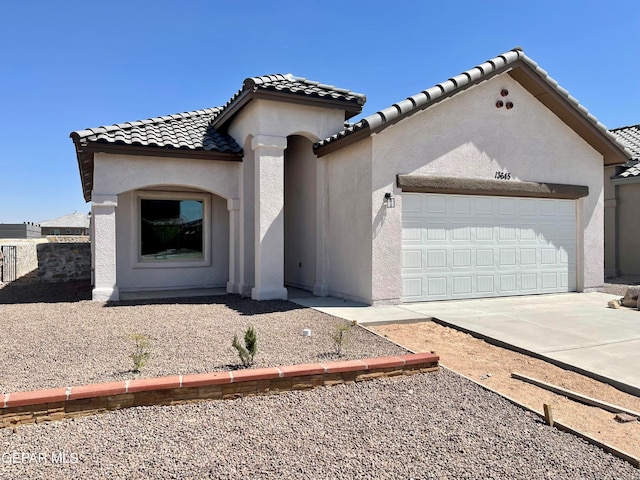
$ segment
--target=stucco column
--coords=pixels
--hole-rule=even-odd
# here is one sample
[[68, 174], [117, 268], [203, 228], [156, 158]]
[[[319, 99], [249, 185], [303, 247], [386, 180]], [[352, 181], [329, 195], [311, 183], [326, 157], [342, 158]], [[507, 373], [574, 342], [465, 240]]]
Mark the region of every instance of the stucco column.
[[227, 199], [227, 206], [229, 213], [229, 280], [227, 283], [227, 293], [242, 293], [242, 288], [239, 282], [239, 270], [240, 272], [239, 257], [240, 241], [239, 237], [240, 223], [240, 199]]
[[317, 296], [329, 296], [328, 271], [328, 257], [327, 253], [328, 231], [328, 211], [329, 191], [327, 179], [327, 162], [325, 158], [318, 158], [316, 165], [316, 271], [316, 277], [313, 289], [313, 294]]
[[95, 301], [114, 301], [119, 300], [119, 293], [116, 278], [116, 217], [115, 210], [117, 206], [117, 195], [110, 195], [92, 194], [92, 211], [94, 254], [94, 286], [91, 298]]
[[251, 293], [251, 297], [256, 300], [287, 299], [287, 290], [284, 286], [284, 151], [287, 145], [286, 137], [263, 135], [257, 135], [252, 140], [251, 146], [255, 153], [255, 285]]

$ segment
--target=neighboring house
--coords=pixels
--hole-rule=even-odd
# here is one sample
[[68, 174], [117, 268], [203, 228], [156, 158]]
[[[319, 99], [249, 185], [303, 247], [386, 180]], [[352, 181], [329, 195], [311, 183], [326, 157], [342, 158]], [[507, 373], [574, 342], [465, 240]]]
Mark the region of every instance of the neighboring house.
[[640, 205], [640, 125], [636, 125], [610, 130], [633, 154], [633, 158], [625, 164], [616, 166], [605, 166], [604, 174], [605, 190], [605, 276], [615, 277], [620, 275], [640, 277], [640, 224], [638, 212]]
[[88, 214], [74, 212], [74, 213], [46, 221], [40, 222], [41, 232], [42, 236], [62, 235], [81, 236], [89, 236], [90, 218]]
[[17, 239], [40, 238], [41, 234], [41, 229], [39, 225], [30, 222], [26, 222], [21, 224], [0, 224], [0, 238], [9, 239]]
[[357, 122], [345, 125], [345, 121], [360, 113], [366, 96], [288, 74], [248, 78], [225, 106], [73, 132], [85, 200], [91, 201], [95, 300], [115, 300], [129, 292], [225, 286], [228, 292], [248, 295], [257, 300], [286, 298], [289, 286], [374, 304], [596, 290], [604, 283], [602, 166], [622, 164], [631, 156], [610, 132], [518, 47]]

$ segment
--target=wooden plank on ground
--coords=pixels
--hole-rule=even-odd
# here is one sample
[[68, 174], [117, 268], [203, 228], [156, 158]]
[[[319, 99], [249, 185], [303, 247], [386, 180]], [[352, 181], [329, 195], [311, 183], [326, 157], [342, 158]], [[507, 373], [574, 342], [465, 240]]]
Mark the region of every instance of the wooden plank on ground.
[[544, 389], [582, 403], [600, 408], [613, 413], [625, 413], [640, 419], [640, 413], [619, 406], [595, 399], [561, 387], [550, 384], [512, 371], [511, 377], [529, 383]]

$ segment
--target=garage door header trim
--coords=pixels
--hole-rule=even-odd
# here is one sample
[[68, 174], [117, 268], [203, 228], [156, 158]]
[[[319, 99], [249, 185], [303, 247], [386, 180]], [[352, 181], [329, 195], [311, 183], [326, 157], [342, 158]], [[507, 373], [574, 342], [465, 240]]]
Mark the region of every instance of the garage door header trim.
[[426, 176], [422, 175], [397, 175], [397, 185], [403, 192], [412, 193], [429, 193], [495, 196], [522, 197], [568, 199], [576, 199], [588, 196], [589, 192], [588, 186], [561, 184], [483, 179]]

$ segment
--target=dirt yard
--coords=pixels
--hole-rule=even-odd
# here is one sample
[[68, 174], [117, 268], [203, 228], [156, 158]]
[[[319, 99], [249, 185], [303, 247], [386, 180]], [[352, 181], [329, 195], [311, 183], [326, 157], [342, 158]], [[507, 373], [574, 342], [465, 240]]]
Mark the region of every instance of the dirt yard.
[[495, 346], [460, 331], [428, 321], [427, 322], [384, 325], [368, 327], [373, 331], [417, 352], [434, 351], [439, 355], [442, 365], [485, 385], [541, 413], [544, 403], [552, 404], [554, 419], [634, 456], [640, 459], [640, 420], [621, 424], [614, 419], [615, 414], [594, 407], [586, 406], [527, 383], [511, 378], [511, 372], [516, 372], [640, 413], [640, 397], [624, 393], [606, 384], [528, 356]]

